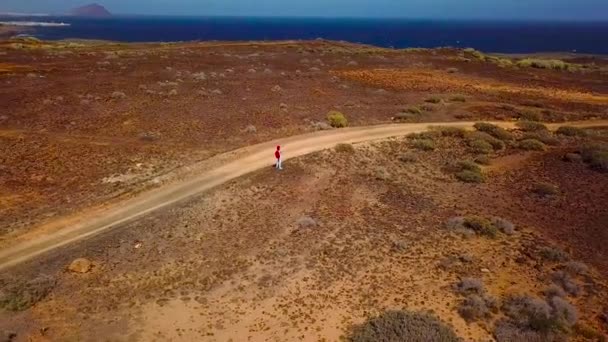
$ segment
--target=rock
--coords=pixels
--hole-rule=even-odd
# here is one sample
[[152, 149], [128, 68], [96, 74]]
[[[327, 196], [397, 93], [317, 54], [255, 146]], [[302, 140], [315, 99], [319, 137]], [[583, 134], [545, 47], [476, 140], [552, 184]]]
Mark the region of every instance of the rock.
[[276, 85], [272, 87], [271, 90], [273, 92], [281, 92], [282, 90], [282, 88], [278, 85]]
[[481, 271], [483, 273], [491, 273], [491, 272], [490, 270], [486, 268], [482, 268]]
[[283, 110], [287, 110], [288, 106], [288, 105], [284, 103], [280, 103], [279, 108]]
[[111, 97], [115, 99], [123, 99], [127, 97], [125, 93], [124, 92], [116, 91], [112, 93]]
[[86, 273], [90, 271], [92, 267], [92, 262], [89, 260], [85, 258], [79, 258], [77, 259], [76, 259], [69, 265], [68, 270], [75, 273]]

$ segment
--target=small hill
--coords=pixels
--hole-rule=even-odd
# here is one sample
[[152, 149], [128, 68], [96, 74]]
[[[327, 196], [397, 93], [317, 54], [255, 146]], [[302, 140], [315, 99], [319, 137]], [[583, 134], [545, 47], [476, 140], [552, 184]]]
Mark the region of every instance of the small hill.
[[112, 14], [104, 7], [96, 3], [95, 3], [75, 8], [69, 11], [70, 15], [78, 16], [95, 17], [108, 17]]

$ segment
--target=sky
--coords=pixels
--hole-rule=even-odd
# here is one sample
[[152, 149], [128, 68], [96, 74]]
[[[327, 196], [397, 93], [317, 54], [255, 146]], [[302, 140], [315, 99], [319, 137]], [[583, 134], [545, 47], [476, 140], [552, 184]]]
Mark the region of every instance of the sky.
[[[594, 21], [608, 21], [608, 0], [97, 0], [113, 14], [178, 15], [191, 15], [214, 16], [218, 15], [239, 16], [312, 16], [335, 17], [392, 17], [438, 19], [522, 19]], [[89, 0], [0, 0], [0, 11], [5, 12], [48, 13], [63, 13], [71, 8], [87, 4]]]

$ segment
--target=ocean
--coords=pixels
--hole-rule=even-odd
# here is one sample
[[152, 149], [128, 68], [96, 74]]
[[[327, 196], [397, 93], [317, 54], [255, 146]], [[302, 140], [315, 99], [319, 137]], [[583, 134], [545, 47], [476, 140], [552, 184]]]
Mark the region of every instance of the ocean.
[[394, 19], [267, 18], [221, 17], [125, 17], [98, 19], [67, 17], [0, 17], [0, 21], [22, 21], [64, 23], [68, 25], [34, 26], [34, 35], [42, 39], [55, 40], [68, 38], [97, 39], [127, 42], [190, 41], [226, 41], [312, 39], [321, 38], [369, 44], [384, 47], [404, 48], [411, 47], [469, 47], [488, 52], [514, 53], [553, 52], [573, 52], [595, 54], [608, 54], [608, 22], [472, 21]]

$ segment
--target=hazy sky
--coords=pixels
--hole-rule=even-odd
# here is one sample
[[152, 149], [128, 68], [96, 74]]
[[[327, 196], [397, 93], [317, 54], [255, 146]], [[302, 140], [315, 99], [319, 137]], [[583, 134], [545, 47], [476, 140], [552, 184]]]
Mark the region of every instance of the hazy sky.
[[[281, 16], [327, 16], [443, 18], [529, 19], [608, 20], [608, 0], [99, 0], [98, 2], [115, 14], [190, 15]], [[0, 11], [61, 13], [72, 7], [87, 4], [89, 0], [0, 0]]]

